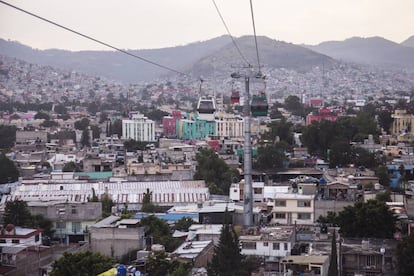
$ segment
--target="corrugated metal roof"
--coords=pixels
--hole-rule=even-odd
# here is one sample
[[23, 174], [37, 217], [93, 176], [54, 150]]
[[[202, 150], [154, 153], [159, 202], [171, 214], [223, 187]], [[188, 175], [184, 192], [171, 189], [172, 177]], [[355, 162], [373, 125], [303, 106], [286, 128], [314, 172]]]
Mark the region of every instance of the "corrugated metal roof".
[[105, 218], [91, 226], [92, 227], [98, 228], [107, 227], [115, 226], [114, 223], [119, 220], [120, 220], [120, 217], [111, 215], [111, 216]]
[[64, 200], [80, 202], [85, 202], [92, 197], [92, 188], [97, 196], [101, 196], [107, 192], [116, 203], [141, 203], [148, 188], [152, 193], [152, 201], [155, 203], [190, 203], [208, 200], [210, 195], [204, 181], [170, 181], [148, 182], [117, 182], [81, 183], [74, 181], [70, 183], [65, 183], [32, 185], [21, 185], [9, 196], [5, 200], [13, 200], [17, 198], [25, 201], [48, 200]]

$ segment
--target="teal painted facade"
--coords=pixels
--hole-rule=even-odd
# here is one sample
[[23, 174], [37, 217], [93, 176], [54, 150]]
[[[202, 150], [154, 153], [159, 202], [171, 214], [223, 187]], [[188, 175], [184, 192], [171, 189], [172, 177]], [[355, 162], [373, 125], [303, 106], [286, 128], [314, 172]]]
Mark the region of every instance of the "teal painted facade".
[[196, 113], [187, 114], [187, 119], [183, 119], [177, 120], [176, 125], [176, 130], [177, 138], [184, 140], [203, 140], [207, 137], [211, 135], [215, 135], [216, 129], [216, 125], [215, 121], [211, 121], [203, 120], [198, 119]]
[[99, 180], [103, 179], [107, 179], [113, 176], [113, 175], [112, 171], [106, 171], [102, 172], [74, 172], [75, 176], [85, 176], [89, 177], [89, 179]]

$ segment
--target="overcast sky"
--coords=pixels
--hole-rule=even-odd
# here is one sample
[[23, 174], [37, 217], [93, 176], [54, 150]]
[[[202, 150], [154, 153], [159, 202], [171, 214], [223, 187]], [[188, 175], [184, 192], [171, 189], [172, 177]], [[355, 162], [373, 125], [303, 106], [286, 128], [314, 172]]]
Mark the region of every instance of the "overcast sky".
[[[14, 5], [95, 38], [123, 49], [147, 49], [183, 45], [193, 42], [206, 40], [228, 33], [219, 17], [212, 0], [40, 0], [4, 0]], [[414, 34], [414, 0], [253, 0], [253, 4], [257, 34], [280, 40], [297, 44], [314, 44], [330, 40], [342, 40], [355, 36], [367, 37], [380, 36], [399, 43]], [[107, 48], [32, 17], [0, 3], [0, 38], [14, 40], [38, 49], [55, 48], [73, 50], [109, 50]], [[249, 0], [215, 0], [232, 35], [236, 37], [253, 34]]]

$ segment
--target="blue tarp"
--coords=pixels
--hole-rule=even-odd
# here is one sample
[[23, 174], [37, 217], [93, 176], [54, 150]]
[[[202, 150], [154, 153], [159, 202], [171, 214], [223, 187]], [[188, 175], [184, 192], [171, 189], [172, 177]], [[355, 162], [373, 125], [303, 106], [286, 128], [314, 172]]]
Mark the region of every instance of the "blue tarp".
[[158, 213], [154, 214], [148, 213], [138, 213], [136, 214], [135, 214], [134, 218], [139, 219], [152, 215], [156, 216], [158, 218], [168, 221], [175, 222], [179, 220], [184, 217], [188, 217], [191, 218], [197, 222], [198, 222], [199, 218], [199, 214], [197, 213]]

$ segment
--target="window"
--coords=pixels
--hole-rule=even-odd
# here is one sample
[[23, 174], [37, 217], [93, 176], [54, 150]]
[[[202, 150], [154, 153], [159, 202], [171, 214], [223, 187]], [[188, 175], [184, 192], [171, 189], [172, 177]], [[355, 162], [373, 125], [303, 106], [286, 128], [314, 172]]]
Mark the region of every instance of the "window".
[[364, 258], [366, 258], [366, 266], [372, 267], [376, 267], [380, 262], [379, 257], [372, 255], [368, 255]]
[[77, 214], [77, 210], [76, 206], [72, 206], [71, 213], [73, 214]]
[[284, 243], [284, 250], [287, 251], [288, 251], [288, 243]]
[[309, 201], [298, 201], [297, 204], [298, 207], [311, 207], [311, 202]]
[[15, 244], [19, 244], [20, 242], [20, 240], [16, 239], [12, 239], [12, 243]]
[[273, 250], [280, 250], [280, 244], [278, 243], [273, 243]]
[[254, 242], [242, 242], [242, 249], [256, 249], [256, 243]]
[[72, 232], [76, 234], [77, 233], [81, 232], [81, 223], [79, 222], [72, 222]]
[[35, 242], [38, 242], [40, 239], [40, 237], [38, 233], [36, 236], [35, 234]]
[[262, 188], [255, 188], [253, 189], [254, 193], [255, 194], [262, 194]]
[[57, 221], [59, 222], [56, 222], [56, 228], [59, 229], [65, 229], [66, 227], [66, 222], [61, 221]]
[[268, 245], [268, 242], [264, 242], [263, 245], [265, 247], [269, 246]]
[[275, 202], [275, 206], [284, 207], [286, 207], [286, 200], [276, 200]]
[[285, 219], [286, 217], [286, 213], [274, 213], [274, 218], [277, 219]]
[[297, 216], [298, 219], [305, 220], [309, 220], [311, 217], [310, 213], [298, 213]]
[[0, 239], [0, 243], [6, 243], [6, 240], [4, 239]]

